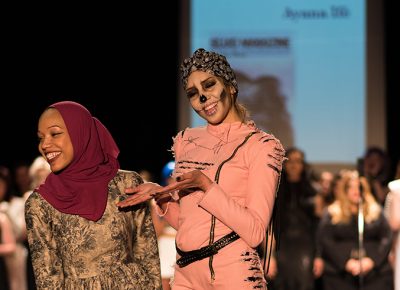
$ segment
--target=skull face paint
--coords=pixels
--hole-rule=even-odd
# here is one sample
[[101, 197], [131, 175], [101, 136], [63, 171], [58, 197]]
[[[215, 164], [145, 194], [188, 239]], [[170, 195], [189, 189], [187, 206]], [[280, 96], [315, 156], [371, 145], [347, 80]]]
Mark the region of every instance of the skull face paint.
[[192, 107], [197, 113], [209, 123], [214, 124], [218, 124], [224, 122], [230, 122], [237, 121], [237, 115], [234, 109], [233, 102], [233, 96], [234, 88], [230, 86], [227, 88], [221, 79], [209, 73], [201, 71], [196, 71], [191, 73], [188, 79], [186, 93]]

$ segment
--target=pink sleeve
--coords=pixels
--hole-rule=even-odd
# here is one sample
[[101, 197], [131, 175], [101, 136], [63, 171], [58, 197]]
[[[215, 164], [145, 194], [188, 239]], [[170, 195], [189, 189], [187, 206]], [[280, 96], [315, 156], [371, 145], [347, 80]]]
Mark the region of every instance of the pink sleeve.
[[176, 230], [178, 230], [178, 224], [179, 210], [180, 210], [178, 202], [168, 202], [166, 206], [165, 210], [164, 210], [157, 205], [155, 206], [156, 210], [158, 216], [163, 217], [168, 223], [171, 226]]
[[199, 205], [212, 214], [219, 220], [238, 234], [250, 247], [257, 247], [263, 240], [265, 236], [267, 227], [271, 217], [277, 188], [284, 158], [284, 149], [278, 140], [274, 138], [261, 140], [262, 143], [259, 150], [252, 149], [249, 164], [248, 184], [247, 189], [246, 202], [245, 206], [239, 204], [228, 196], [218, 184], [214, 184], [204, 195]]

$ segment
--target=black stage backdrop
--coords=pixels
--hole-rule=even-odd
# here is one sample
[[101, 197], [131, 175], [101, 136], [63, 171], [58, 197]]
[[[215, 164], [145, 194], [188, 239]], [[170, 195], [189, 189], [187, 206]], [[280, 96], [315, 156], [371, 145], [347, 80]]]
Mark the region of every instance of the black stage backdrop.
[[20, 161], [31, 162], [38, 155], [36, 130], [38, 117], [45, 107], [56, 101], [65, 100], [78, 101], [84, 105], [109, 128], [120, 149], [120, 160], [121, 168], [132, 170], [148, 169], [158, 179], [162, 166], [173, 157], [169, 151], [177, 128], [178, 62], [178, 2], [168, 1], [157, 3], [141, 3], [141, 9], [134, 7], [99, 6], [87, 7], [48, 7], [44, 10], [38, 7], [11, 9], [8, 13], [7, 23], [2, 41], [0, 105], [0, 164], [12, 167]]
[[398, 24], [399, 16], [399, 11], [394, 6], [394, 1], [385, 0], [385, 31], [386, 75], [386, 102], [387, 114], [386, 118], [387, 122], [387, 148], [392, 164], [392, 172], [395, 172], [395, 167], [397, 162], [400, 162], [400, 108], [399, 104], [400, 94], [400, 73], [399, 75], [400, 67], [399, 55], [400, 48]]

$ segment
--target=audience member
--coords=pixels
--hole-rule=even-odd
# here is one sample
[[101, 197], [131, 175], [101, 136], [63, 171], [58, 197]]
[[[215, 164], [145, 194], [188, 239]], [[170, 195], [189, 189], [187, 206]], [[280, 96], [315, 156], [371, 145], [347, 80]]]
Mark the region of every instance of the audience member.
[[367, 181], [365, 177], [359, 177], [356, 171], [344, 172], [338, 184], [337, 198], [327, 209], [319, 225], [318, 237], [321, 248], [321, 255], [324, 261], [323, 284], [325, 290], [355, 290], [359, 289], [368, 290], [384, 289], [388, 290], [393, 289], [393, 281], [392, 270], [388, 261], [388, 256], [391, 246], [392, 235], [386, 219], [383, 214], [382, 207], [377, 203], [372, 194]]

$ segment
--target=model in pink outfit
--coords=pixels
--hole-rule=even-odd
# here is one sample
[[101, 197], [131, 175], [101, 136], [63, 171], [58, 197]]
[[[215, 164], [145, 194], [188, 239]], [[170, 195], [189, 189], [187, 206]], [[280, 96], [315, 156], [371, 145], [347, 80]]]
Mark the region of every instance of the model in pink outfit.
[[235, 75], [225, 57], [214, 52], [198, 49], [192, 56], [184, 61], [181, 67], [182, 79], [187, 96], [194, 110], [208, 122], [206, 126], [186, 129], [177, 134], [172, 147], [175, 158], [175, 169], [173, 175], [176, 181], [165, 187], [154, 184], [144, 184], [126, 192], [135, 194], [118, 205], [127, 206], [143, 202], [153, 197], [157, 200], [159, 213], [177, 230], [176, 243], [178, 253], [174, 279], [171, 283], [174, 290], [181, 289], [266, 289], [262, 263], [256, 249], [264, 240], [272, 214], [285, 152], [280, 142], [275, 137], [260, 130], [249, 119], [245, 110], [237, 101], [238, 88]]

